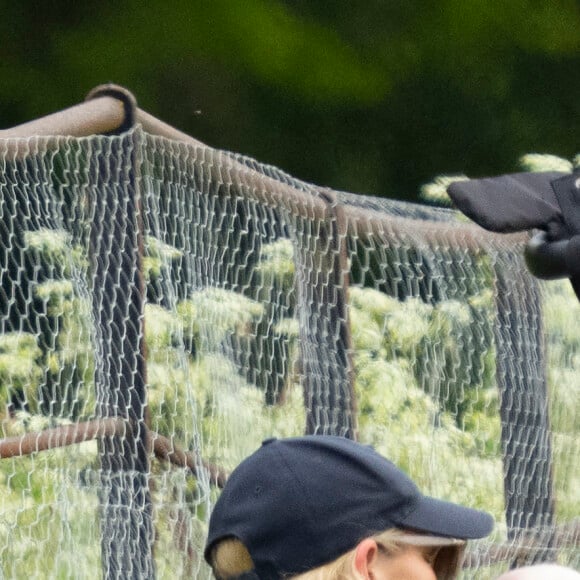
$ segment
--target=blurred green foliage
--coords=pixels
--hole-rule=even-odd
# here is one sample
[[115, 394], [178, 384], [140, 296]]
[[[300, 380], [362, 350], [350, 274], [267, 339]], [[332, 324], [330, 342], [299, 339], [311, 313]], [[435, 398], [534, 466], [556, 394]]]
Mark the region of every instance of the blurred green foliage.
[[213, 146], [238, 151], [280, 167], [305, 180], [337, 188], [399, 198], [416, 199], [420, 186], [439, 174], [489, 175], [515, 170], [514, 161], [525, 152], [552, 152], [569, 158], [578, 152], [578, 142], [571, 125], [580, 115], [580, 5], [574, 0], [532, 1], [394, 0], [247, 0], [239, 3], [228, 0], [125, 1], [95, 0], [74, 3], [64, 0], [3, 2], [0, 21], [0, 127], [8, 127], [77, 103], [94, 85], [112, 81], [131, 88], [143, 108]]

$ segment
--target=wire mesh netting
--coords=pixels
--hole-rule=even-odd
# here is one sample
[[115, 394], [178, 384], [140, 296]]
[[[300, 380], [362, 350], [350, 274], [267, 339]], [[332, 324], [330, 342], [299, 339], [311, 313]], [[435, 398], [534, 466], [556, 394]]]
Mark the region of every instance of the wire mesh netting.
[[280, 171], [244, 157], [149, 135], [138, 128], [117, 137], [0, 139], [0, 451], [0, 566], [5, 578], [209, 578], [201, 553], [209, 514], [228, 473], [267, 437], [327, 433], [359, 438], [399, 465], [429, 494], [492, 512], [497, 522], [492, 537], [469, 545], [464, 578], [491, 579], [512, 564], [552, 559], [579, 568], [580, 452], [580, 308], [566, 282], [539, 283], [527, 273], [521, 257], [524, 237], [490, 235], [448, 210], [334, 191], [305, 184]]

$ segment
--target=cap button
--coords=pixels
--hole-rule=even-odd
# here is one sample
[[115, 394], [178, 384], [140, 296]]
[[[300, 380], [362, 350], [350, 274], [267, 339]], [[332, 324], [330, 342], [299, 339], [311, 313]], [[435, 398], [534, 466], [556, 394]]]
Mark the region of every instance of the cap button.
[[262, 446], [268, 445], [269, 444], [277, 440], [277, 438], [275, 437], [269, 437], [271, 438], [264, 439], [262, 442]]

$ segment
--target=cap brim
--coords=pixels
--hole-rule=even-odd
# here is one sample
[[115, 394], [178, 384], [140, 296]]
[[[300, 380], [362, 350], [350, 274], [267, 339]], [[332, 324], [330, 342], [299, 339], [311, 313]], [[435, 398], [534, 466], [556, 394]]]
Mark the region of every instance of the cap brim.
[[483, 538], [490, 534], [494, 525], [494, 521], [491, 515], [485, 512], [465, 507], [452, 503], [428, 497], [422, 497], [417, 504], [416, 508], [402, 520], [396, 523], [404, 529], [412, 530], [432, 535], [466, 540]]

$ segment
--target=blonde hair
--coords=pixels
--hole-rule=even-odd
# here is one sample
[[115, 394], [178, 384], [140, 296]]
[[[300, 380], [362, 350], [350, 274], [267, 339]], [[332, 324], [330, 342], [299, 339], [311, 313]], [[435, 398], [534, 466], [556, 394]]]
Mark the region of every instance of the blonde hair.
[[[215, 577], [219, 580], [230, 580], [253, 569], [254, 563], [246, 547], [236, 538], [225, 538], [214, 547], [210, 555], [211, 565]], [[361, 576], [356, 570], [354, 564], [356, 549], [355, 547], [333, 561], [303, 573], [288, 577], [288, 580], [360, 580]], [[458, 574], [464, 549], [463, 545], [442, 546], [438, 553], [433, 566], [437, 580], [453, 580]], [[403, 549], [406, 544], [404, 540], [405, 532], [397, 529], [390, 529], [370, 537], [379, 545], [390, 554], [395, 554]]]
[[[360, 576], [355, 569], [354, 562], [356, 547], [331, 562], [318, 567], [310, 571], [298, 575], [292, 576], [292, 580], [359, 580]], [[396, 553], [399, 548], [397, 541], [403, 533], [395, 529], [390, 529], [371, 537], [390, 553]]]
[[[220, 541], [213, 549], [210, 555], [210, 561], [215, 577], [219, 580], [228, 580], [251, 570], [255, 567], [251, 556], [242, 542], [232, 537]], [[361, 580], [360, 576], [355, 569], [354, 562], [356, 547], [332, 561], [302, 574], [289, 576], [287, 580]], [[453, 580], [458, 574], [464, 549], [463, 545], [442, 546], [435, 560], [433, 567], [438, 580]], [[375, 535], [371, 536], [381, 547], [391, 554], [395, 554], [407, 544], [404, 540], [405, 532], [397, 529], [390, 529]]]
[[210, 556], [210, 563], [215, 577], [219, 580], [227, 580], [235, 577], [250, 571], [254, 568], [254, 564], [250, 554], [244, 544], [234, 537], [230, 537], [222, 540], [212, 549]]

